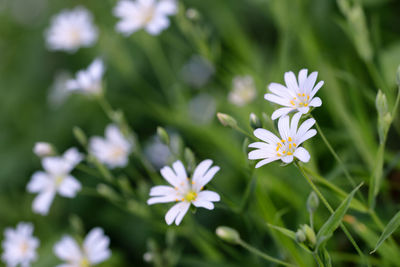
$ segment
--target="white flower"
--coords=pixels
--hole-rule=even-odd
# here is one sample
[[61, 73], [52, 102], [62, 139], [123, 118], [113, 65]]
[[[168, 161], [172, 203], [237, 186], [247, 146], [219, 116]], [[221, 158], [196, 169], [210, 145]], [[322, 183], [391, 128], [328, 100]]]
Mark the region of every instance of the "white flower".
[[52, 18], [51, 26], [46, 30], [45, 34], [47, 43], [47, 47], [51, 50], [64, 50], [73, 53], [81, 47], [90, 47], [96, 42], [98, 35], [98, 30], [93, 24], [93, 19], [91, 13], [85, 8], [79, 6], [72, 10], [65, 10]]
[[166, 214], [165, 219], [168, 225], [172, 224], [175, 220], [176, 225], [179, 225], [192, 203], [196, 207], [202, 207], [210, 210], [214, 209], [214, 204], [211, 202], [216, 202], [220, 200], [220, 196], [213, 191], [203, 190], [203, 188], [213, 177], [220, 169], [218, 166], [211, 167], [213, 161], [208, 159], [201, 162], [194, 171], [191, 181], [188, 177], [185, 169], [181, 161], [176, 161], [173, 165], [173, 169], [167, 166], [161, 169], [161, 175], [173, 186], [155, 186], [151, 189], [150, 194], [151, 198], [146, 202], [150, 205], [158, 203], [178, 202]]
[[113, 11], [115, 16], [121, 19], [116, 26], [116, 30], [127, 36], [128, 36], [142, 28], [152, 35], [158, 35], [163, 30], [168, 27], [170, 23], [168, 17], [170, 15], [177, 13], [177, 5], [175, 0], [138, 0], [134, 1], [128, 0], [120, 0], [117, 4]]
[[81, 247], [71, 236], [65, 236], [57, 243], [55, 245], [53, 249], [57, 257], [66, 262], [67, 263], [62, 264], [56, 266], [58, 267], [86, 267], [93, 266], [102, 262], [106, 260], [111, 256], [111, 252], [109, 249], [110, 238], [104, 235], [103, 229], [98, 227], [91, 230], [85, 238]]
[[42, 164], [45, 171], [38, 171], [33, 174], [31, 179], [27, 186], [27, 190], [32, 193], [38, 193], [38, 196], [34, 199], [32, 207], [34, 212], [42, 215], [46, 215], [56, 194], [57, 193], [64, 197], [71, 198], [75, 197], [77, 193], [81, 188], [80, 182], [73, 177], [70, 173], [73, 169], [84, 157], [78, 152], [76, 148], [71, 148], [65, 152], [63, 156], [46, 157], [42, 159]]
[[105, 138], [99, 137], [92, 137], [90, 140], [89, 149], [90, 153], [94, 155], [99, 161], [107, 165], [109, 168], [124, 167], [128, 164], [129, 156], [132, 150], [133, 146], [133, 141], [125, 137], [118, 127], [113, 124], [108, 125], [105, 131]]
[[256, 142], [249, 145], [249, 147], [258, 149], [252, 151], [248, 154], [248, 158], [252, 160], [263, 159], [254, 167], [258, 168], [264, 165], [279, 159], [286, 163], [292, 162], [294, 157], [298, 158], [301, 162], [309, 162], [310, 156], [307, 150], [300, 146], [303, 142], [317, 134], [316, 129], [310, 129], [316, 121], [312, 118], [305, 120], [297, 130], [297, 127], [302, 114], [299, 112], [293, 116], [289, 127], [289, 116], [284, 116], [279, 119], [278, 124], [279, 133], [281, 137], [281, 139], [269, 131], [261, 128], [255, 130], [253, 134], [264, 142]]
[[102, 93], [102, 79], [105, 69], [102, 59], [97, 58], [92, 62], [86, 70], [80, 70], [76, 75], [75, 79], [68, 80], [66, 85], [68, 90], [81, 92], [83, 93], [90, 94], [94, 95]]
[[6, 228], [4, 234], [6, 239], [2, 242], [2, 246], [4, 251], [2, 255], [2, 260], [6, 263], [7, 267], [15, 267], [20, 264], [21, 267], [29, 267], [33, 261], [37, 261], [37, 256], [36, 249], [38, 248], [40, 241], [35, 237], [33, 237], [33, 225], [30, 223], [26, 223], [21, 222], [17, 226], [15, 230], [11, 228]]
[[303, 114], [308, 113], [310, 107], [319, 107], [323, 103], [319, 97], [314, 97], [318, 90], [323, 86], [324, 82], [320, 81], [315, 85], [318, 73], [314, 72], [307, 76], [308, 69], [302, 69], [299, 73], [297, 82], [295, 74], [292, 72], [286, 72], [284, 76], [286, 87], [277, 83], [273, 83], [269, 84], [268, 88], [272, 93], [265, 94], [264, 98], [269, 101], [284, 106], [284, 107], [276, 110], [272, 115], [272, 120], [288, 114], [289, 112], [297, 110]]
[[254, 83], [254, 81], [252, 77], [247, 75], [248, 76], [238, 76], [233, 79], [233, 88], [231, 92], [230, 92], [228, 96], [228, 100], [232, 103], [238, 106], [243, 106], [253, 101], [256, 96], [256, 89]]
[[34, 154], [35, 154], [39, 157], [45, 157], [53, 155], [55, 152], [53, 147], [50, 143], [44, 142], [36, 142], [33, 149]]

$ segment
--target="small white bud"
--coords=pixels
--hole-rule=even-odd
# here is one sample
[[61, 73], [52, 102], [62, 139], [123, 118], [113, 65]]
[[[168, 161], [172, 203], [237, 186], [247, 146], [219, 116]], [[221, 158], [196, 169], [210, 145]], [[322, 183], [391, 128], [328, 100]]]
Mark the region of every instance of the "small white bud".
[[239, 234], [236, 230], [229, 227], [224, 226], [220, 226], [216, 229], [216, 233], [218, 237], [227, 242], [235, 244], [238, 244], [240, 240], [240, 238]]
[[35, 154], [39, 157], [46, 157], [51, 156], [55, 154], [55, 151], [53, 147], [50, 143], [44, 142], [36, 142], [33, 149], [34, 154]]

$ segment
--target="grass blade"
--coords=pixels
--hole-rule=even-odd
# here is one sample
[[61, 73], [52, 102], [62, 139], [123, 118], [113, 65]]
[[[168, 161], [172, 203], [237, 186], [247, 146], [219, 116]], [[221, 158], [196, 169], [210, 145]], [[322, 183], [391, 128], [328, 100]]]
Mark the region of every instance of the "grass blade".
[[376, 245], [373, 251], [370, 252], [370, 254], [374, 253], [389, 236], [400, 226], [400, 212], [399, 210], [389, 222], [382, 233], [378, 240]]

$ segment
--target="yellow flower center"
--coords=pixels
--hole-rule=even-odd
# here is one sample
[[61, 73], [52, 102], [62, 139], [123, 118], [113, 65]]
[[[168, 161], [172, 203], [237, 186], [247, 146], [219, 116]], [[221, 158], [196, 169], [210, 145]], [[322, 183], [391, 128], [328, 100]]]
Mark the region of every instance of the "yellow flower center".
[[25, 254], [27, 251], [29, 247], [27, 243], [25, 242], [23, 242], [20, 246], [20, 247], [22, 254]]
[[78, 266], [83, 267], [90, 267], [90, 263], [88, 259], [86, 258], [85, 258], [81, 260], [79, 264], [81, 264]]
[[288, 156], [293, 155], [293, 154], [296, 149], [297, 145], [291, 137], [287, 137], [289, 138], [286, 140], [282, 139], [281, 141], [277, 143], [276, 150], [277, 154], [276, 155], [280, 157], [288, 155]]
[[55, 184], [57, 187], [60, 186], [64, 179], [64, 176], [62, 175], [57, 175], [55, 178]]
[[190, 191], [186, 194], [185, 199], [186, 201], [190, 202], [194, 201], [197, 197], [197, 193], [193, 191]]
[[306, 93], [298, 93], [297, 96], [299, 97], [294, 97], [290, 102], [293, 107], [297, 107], [295, 106], [302, 107], [307, 107], [309, 104], [310, 96], [305, 94]]

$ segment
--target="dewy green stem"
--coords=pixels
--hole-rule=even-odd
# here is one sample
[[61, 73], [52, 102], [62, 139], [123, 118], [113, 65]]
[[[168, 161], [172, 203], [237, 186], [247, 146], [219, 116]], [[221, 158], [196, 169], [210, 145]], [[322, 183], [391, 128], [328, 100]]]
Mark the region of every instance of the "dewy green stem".
[[[306, 180], [318, 196], [329, 211], [330, 213], [334, 213], [334, 211], [332, 207], [331, 207], [329, 203], [312, 181], [307, 175], [305, 171], [301, 165], [296, 162], [295, 163], [295, 164], [298, 168]], [[357, 244], [352, 236], [343, 223], [340, 223], [340, 226], [343, 231], [358, 253], [362, 259], [366, 262], [368, 266], [370, 266], [369, 261], [368, 263], [367, 259]]]
[[[356, 186], [356, 184], [354, 180], [351, 176], [346, 167], [331, 145], [327, 138], [326, 138], [317, 121], [311, 114], [310, 115], [316, 122], [315, 124], [318, 132], [331, 153], [337, 162], [338, 162], [344, 173], [346, 178], [350, 183], [353, 188], [357, 187]], [[363, 196], [358, 190], [356, 194], [360, 197], [361, 201], [365, 203], [365, 200]]]
[[252, 253], [268, 261], [272, 262], [285, 266], [295, 266], [295, 265], [282, 261], [262, 252], [256, 248], [248, 244], [242, 240], [240, 239], [238, 242], [238, 244]]

